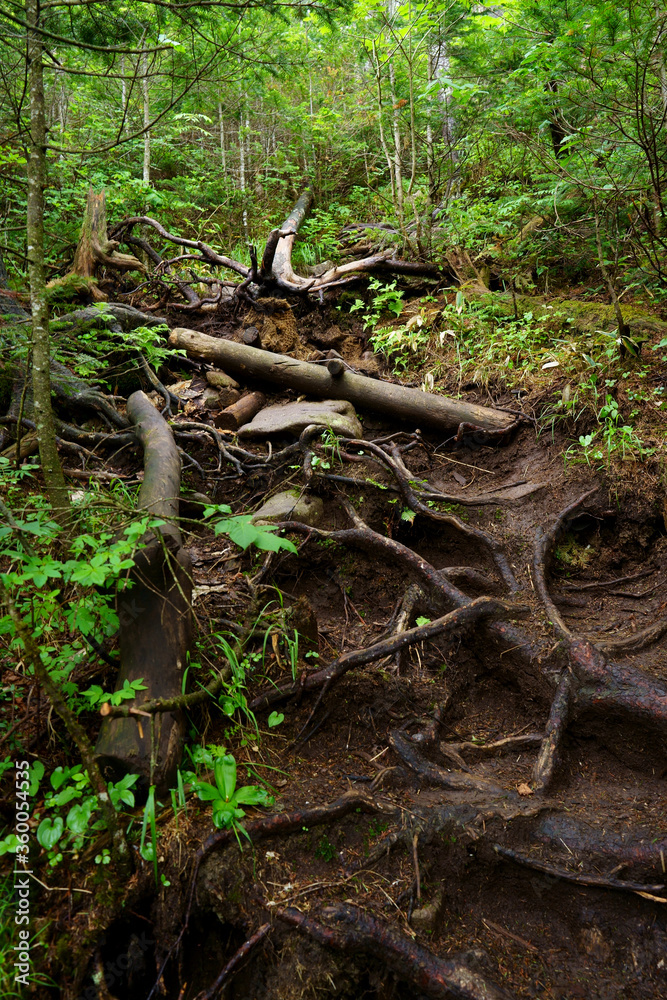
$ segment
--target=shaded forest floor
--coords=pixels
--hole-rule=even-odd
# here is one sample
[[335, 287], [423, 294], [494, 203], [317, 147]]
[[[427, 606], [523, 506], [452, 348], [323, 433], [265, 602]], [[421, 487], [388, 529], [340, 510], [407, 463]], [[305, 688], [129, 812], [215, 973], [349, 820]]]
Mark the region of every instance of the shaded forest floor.
[[[185, 449], [196, 464], [185, 471], [184, 486], [238, 512], [256, 510], [268, 495], [287, 489], [320, 497], [323, 511], [313, 534], [289, 532], [300, 553], [243, 554], [200, 524], [189, 523], [187, 542], [194, 563], [195, 615], [199, 636], [212, 637], [270, 602], [283, 626], [274, 643], [262, 633], [249, 640], [245, 696], [257, 718], [223, 716], [211, 703], [188, 720], [199, 744], [233, 752], [244, 780], [264, 780], [276, 798], [271, 813], [304, 814], [295, 831], [278, 836], [256, 809], [246, 817], [253, 843], [221, 842], [192, 861], [212, 831], [209, 808], [192, 796], [177, 816], [167, 801], [159, 820], [159, 885], [154, 886], [153, 866], [136, 855], [137, 870], [126, 886], [112, 886], [94, 858], [99, 842], [57, 872], [39, 871], [44, 881], [93, 893], [44, 893], [38, 903], [45, 944], [42, 967], [69, 997], [202, 997], [243, 943], [269, 924], [219, 989], [235, 1000], [331, 997], [376, 1000], [457, 995], [475, 997], [636, 1000], [667, 995], [667, 834], [666, 789], [667, 637], [641, 635], [667, 617], [667, 544], [660, 448], [663, 418], [646, 405], [644, 438], [657, 452], [592, 459], [576, 441], [595, 424], [590, 410], [579, 420], [567, 409], [543, 420], [547, 400], [562, 395], [567, 378], [556, 369], [525, 378], [522, 392], [495, 377], [463, 383], [444, 354], [434, 387], [527, 414], [527, 421], [501, 445], [478, 435], [455, 442], [361, 412], [366, 441], [392, 441], [412, 480], [463, 502], [435, 501], [432, 510], [480, 533], [462, 533], [454, 523], [410, 508], [385, 462], [373, 462], [362, 448], [315, 448], [314, 478], [304, 482], [303, 455], [238, 476], [214, 473], [210, 441], [192, 441]], [[285, 719], [269, 730], [261, 694], [299, 679], [319, 665], [446, 612], [422, 574], [402, 558], [406, 549], [444, 574], [469, 598], [494, 597], [520, 605], [507, 631], [482, 618], [343, 674], [316, 705], [317, 691], [302, 691], [275, 704]], [[360, 323], [329, 311], [295, 311], [296, 327], [277, 328], [272, 349], [307, 357], [333, 350], [364, 373], [387, 373], [383, 359], [369, 351]], [[582, 637], [605, 650], [620, 672], [618, 689], [580, 677], [558, 735], [553, 767], [542, 789], [532, 779], [562, 676], [576, 673], [571, 643]], [[418, 974], [419, 960], [361, 933], [364, 916], [395, 930], [406, 945], [426, 947], [451, 973], [442, 991]], [[68, 751], [45, 727], [45, 718], [19, 698], [11, 711], [26, 713], [26, 741], [45, 763], [64, 764]], [[642, 362], [631, 361], [616, 395], [622, 410], [639, 390], [664, 384], [661, 363], [642, 376]], [[549, 593], [566, 629], [558, 638], [536, 579], [537, 532], [554, 528], [554, 545], [541, 559]], [[327, 536], [350, 525], [351, 508], [371, 532], [400, 544], [393, 553]], [[172, 375], [189, 382], [185, 416], [201, 420], [207, 366]], [[212, 335], [238, 338], [256, 316], [231, 315], [195, 323]], [[138, 452], [130, 448], [104, 466], [136, 482]], [[350, 924], [359, 939], [316, 941], [315, 925], [341, 933]], [[328, 819], [307, 811], [346, 798], [345, 815]], [[648, 685], [643, 709], [631, 693], [638, 669]], [[301, 636], [298, 659], [291, 670], [289, 637], [295, 628]], [[296, 440], [287, 434], [271, 440], [276, 453]], [[411, 369], [402, 378], [420, 385], [425, 369]], [[243, 446], [260, 457], [268, 455], [265, 441]], [[204, 684], [212, 647], [201, 658]], [[22, 684], [8, 669], [3, 683]], [[296, 398], [282, 392], [269, 403]]]

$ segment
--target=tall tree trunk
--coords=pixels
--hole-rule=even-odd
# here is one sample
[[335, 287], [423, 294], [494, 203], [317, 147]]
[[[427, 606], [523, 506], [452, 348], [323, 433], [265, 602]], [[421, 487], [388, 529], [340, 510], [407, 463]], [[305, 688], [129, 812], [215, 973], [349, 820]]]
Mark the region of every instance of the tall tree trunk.
[[[560, 159], [563, 155], [562, 144], [566, 136], [565, 130], [559, 117], [558, 99], [554, 96], [551, 106], [549, 125], [554, 155], [555, 159]], [[558, 95], [558, 83], [554, 78], [546, 82], [545, 88], [548, 94]]]
[[246, 188], [246, 157], [244, 120], [247, 120], [242, 107], [239, 122], [239, 184], [240, 190], [243, 195], [243, 203], [242, 218], [244, 234], [246, 241], [248, 238], [248, 216], [245, 196]]
[[26, 0], [28, 81], [30, 105], [30, 126], [28, 140], [27, 250], [32, 318], [32, 376], [35, 414], [41, 463], [48, 495], [55, 519], [64, 530], [69, 524], [71, 508], [56, 444], [55, 428], [51, 400], [49, 319], [46, 292], [44, 260], [44, 192], [46, 181], [46, 134], [41, 37], [35, 29], [39, 27], [39, 0]]
[[125, 54], [123, 53], [120, 57], [121, 81], [121, 114], [122, 118], [121, 123], [121, 132], [124, 127], [124, 123], [127, 112], [127, 88], [125, 76]]
[[404, 199], [401, 154], [401, 141], [399, 117], [395, 86], [395, 74], [393, 60], [389, 59], [389, 75], [390, 95], [392, 106], [392, 125], [394, 144], [394, 166], [396, 193], [396, 202], [401, 230], [404, 226], [404, 212], [403, 203]]
[[[451, 86], [445, 86], [441, 85], [437, 91], [438, 100], [441, 106], [442, 122], [441, 133], [445, 148], [444, 160], [449, 161], [450, 171], [447, 186], [447, 196], [451, 191], [458, 174], [458, 159], [455, 147], [455, 123], [451, 108], [452, 94]], [[450, 61], [445, 38], [441, 35], [429, 45], [429, 80], [436, 80], [440, 77], [449, 74], [450, 68]], [[432, 167], [429, 176], [430, 188], [434, 202], [437, 196], [437, 182], [435, 176], [435, 169], [436, 155], [431, 131], [431, 159]]]
[[150, 134], [148, 127], [150, 121], [150, 112], [148, 78], [148, 57], [145, 52], [142, 57], [142, 67], [143, 71], [142, 80], [143, 111], [144, 137], [143, 182], [147, 187], [150, 183], [151, 153]]
[[[387, 59], [388, 65], [389, 84], [392, 109], [392, 127], [394, 142], [394, 163], [397, 203], [401, 228], [403, 229], [403, 185], [401, 155], [401, 142], [399, 112], [395, 84], [395, 71], [393, 53]], [[397, 10], [397, 0], [388, 0], [387, 10], [389, 25], [391, 31]]]
[[[430, 107], [427, 113], [426, 136], [426, 152], [428, 187], [428, 202], [431, 209], [435, 206], [437, 199], [437, 192], [438, 190], [433, 137], [432, 114]], [[430, 46], [427, 55], [427, 81], [429, 85], [435, 79], [434, 56], [432, 49]]]
[[219, 131], [221, 158], [222, 174], [226, 179], [227, 172], [225, 138], [225, 133], [223, 111], [221, 102], [219, 100], [218, 105]]
[[377, 50], [375, 40], [372, 41], [372, 55], [374, 71], [376, 79], [378, 102], [378, 120], [380, 141], [386, 159], [390, 177], [392, 197], [392, 201], [398, 216], [398, 205], [394, 169], [394, 165], [385, 135], [383, 123], [383, 105], [382, 82], [382, 72], [380, 60]]

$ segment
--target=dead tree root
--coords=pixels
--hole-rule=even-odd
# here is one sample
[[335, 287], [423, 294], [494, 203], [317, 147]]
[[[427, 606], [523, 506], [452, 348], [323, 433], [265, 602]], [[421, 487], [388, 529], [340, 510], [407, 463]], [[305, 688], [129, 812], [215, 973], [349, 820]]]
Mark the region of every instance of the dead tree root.
[[[500, 856], [545, 874], [570, 882], [582, 885], [636, 893], [646, 898], [653, 898], [655, 893], [664, 893], [665, 884], [649, 884], [618, 879], [608, 876], [588, 874], [571, 871], [560, 866], [534, 858], [495, 843], [494, 849]], [[667, 903], [667, 899], [659, 898], [656, 902]]]
[[347, 952], [360, 952], [371, 955], [381, 961], [402, 979], [407, 980], [426, 996], [438, 1000], [450, 1000], [455, 997], [465, 1000], [509, 1000], [509, 994], [459, 961], [438, 959], [432, 952], [356, 907], [339, 904], [321, 909], [320, 914], [327, 923], [316, 921], [294, 908], [275, 911], [278, 918], [325, 947]]
[[248, 938], [225, 965], [213, 984], [206, 990], [199, 993], [195, 1000], [213, 1000], [220, 992], [225, 984], [237, 970], [243, 961], [267, 936], [271, 930], [271, 924], [267, 922], [260, 926], [257, 931]]
[[317, 689], [324, 685], [328, 688], [349, 670], [384, 658], [407, 646], [434, 638], [458, 628], [468, 627], [483, 618], [511, 614], [519, 616], [528, 612], [527, 608], [489, 598], [479, 598], [434, 621], [396, 634], [367, 648], [346, 653], [327, 667], [293, 683], [261, 695], [251, 703], [250, 708], [254, 712], [303, 691]]

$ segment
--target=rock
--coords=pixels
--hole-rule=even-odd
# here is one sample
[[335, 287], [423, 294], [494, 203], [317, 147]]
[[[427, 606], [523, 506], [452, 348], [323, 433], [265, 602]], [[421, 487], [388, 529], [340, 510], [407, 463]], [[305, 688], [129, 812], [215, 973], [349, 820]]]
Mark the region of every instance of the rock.
[[411, 924], [415, 929], [430, 933], [435, 930], [443, 901], [443, 893], [441, 889], [430, 904], [422, 908], [414, 910], [411, 917]]
[[212, 387], [205, 389], [202, 394], [201, 399], [204, 407], [209, 410], [218, 410], [222, 408], [222, 405], [220, 395], [217, 390]]
[[221, 370], [211, 370], [206, 373], [206, 378], [209, 385], [219, 388], [226, 388], [239, 389], [240, 387], [238, 382]]
[[179, 517], [188, 518], [194, 520], [198, 520], [203, 517], [204, 507], [213, 505], [213, 500], [203, 493], [193, 492], [179, 497]]
[[248, 346], [253, 346], [261, 348], [262, 346], [259, 332], [256, 326], [249, 326], [243, 331], [242, 338], [242, 342]]
[[280, 521], [291, 520], [299, 521], [308, 525], [315, 526], [322, 519], [324, 508], [322, 500], [318, 497], [305, 495], [301, 496], [299, 491], [285, 491], [272, 496], [253, 516], [253, 523], [264, 524]]
[[331, 429], [334, 433], [349, 437], [362, 437], [363, 430], [351, 403], [341, 400], [327, 400], [319, 402], [298, 402], [266, 407], [249, 423], [240, 428], [239, 437], [253, 437], [281, 433], [290, 433], [298, 437], [306, 426], [313, 424]]
[[219, 398], [222, 407], [228, 407], [238, 402], [241, 397], [240, 390], [229, 387], [224, 387], [219, 390]]

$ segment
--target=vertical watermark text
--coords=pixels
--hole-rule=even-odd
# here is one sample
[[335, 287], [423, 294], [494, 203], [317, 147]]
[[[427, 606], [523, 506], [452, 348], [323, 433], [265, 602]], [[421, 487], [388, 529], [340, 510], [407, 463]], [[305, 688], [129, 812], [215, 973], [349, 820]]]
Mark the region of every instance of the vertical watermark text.
[[31, 965], [30, 948], [30, 870], [30, 783], [29, 771], [30, 765], [28, 761], [15, 761], [15, 825], [16, 847], [14, 875], [15, 914], [14, 921], [18, 928], [18, 943], [12, 946], [14, 953], [15, 982], [28, 986]]

